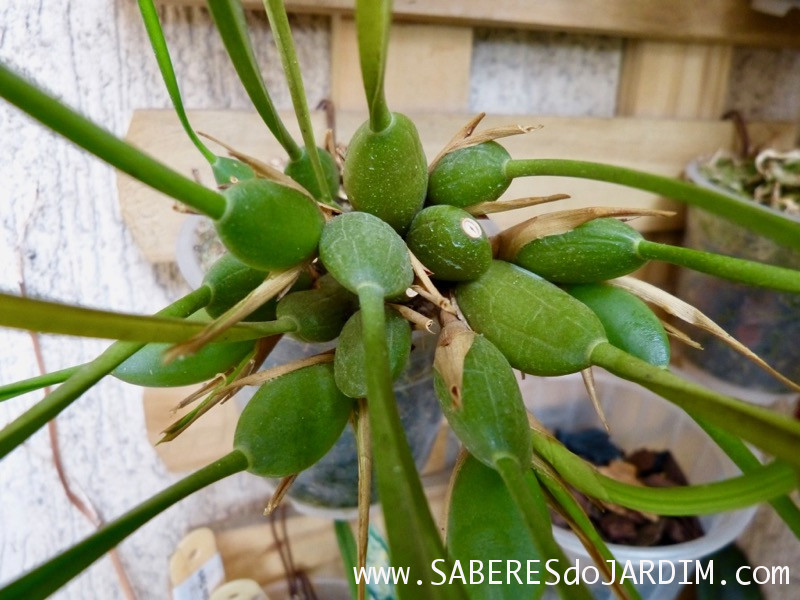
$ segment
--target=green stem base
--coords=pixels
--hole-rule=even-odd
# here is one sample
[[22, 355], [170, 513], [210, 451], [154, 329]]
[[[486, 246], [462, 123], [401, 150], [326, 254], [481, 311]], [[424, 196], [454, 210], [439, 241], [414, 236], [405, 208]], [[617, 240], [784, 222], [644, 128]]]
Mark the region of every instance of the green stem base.
[[607, 342], [596, 344], [590, 356], [592, 364], [602, 367], [620, 377], [637, 383], [679, 406], [695, 418], [703, 419], [732, 433], [795, 466], [800, 468], [800, 454], [797, 450], [800, 445], [800, 423], [767, 410], [721, 394], [684, 380], [669, 371], [655, 367], [616, 348]]
[[535, 546], [544, 561], [556, 560], [555, 570], [560, 574], [560, 582], [557, 587], [560, 597], [566, 600], [580, 599], [585, 600], [592, 600], [592, 596], [582, 583], [576, 586], [569, 586], [564, 583], [564, 573], [569, 566], [567, 559], [562, 550], [555, 541], [552, 532], [552, 526], [544, 495], [538, 482], [532, 472], [528, 469], [523, 470], [517, 460], [510, 456], [502, 456], [495, 460], [494, 466], [504, 482], [510, 494], [523, 517]]
[[685, 267], [714, 276], [745, 284], [787, 292], [800, 293], [800, 271], [712, 253], [681, 247], [661, 244], [643, 240], [638, 243], [637, 254], [644, 259], [655, 259]]
[[505, 171], [509, 178], [524, 176], [558, 176], [582, 178], [618, 184], [655, 193], [701, 208], [763, 235], [783, 245], [800, 250], [800, 222], [785, 217], [754, 202], [749, 202], [716, 192], [676, 179], [616, 166], [584, 161], [556, 159], [531, 159], [527, 160], [512, 160], [507, 163]]

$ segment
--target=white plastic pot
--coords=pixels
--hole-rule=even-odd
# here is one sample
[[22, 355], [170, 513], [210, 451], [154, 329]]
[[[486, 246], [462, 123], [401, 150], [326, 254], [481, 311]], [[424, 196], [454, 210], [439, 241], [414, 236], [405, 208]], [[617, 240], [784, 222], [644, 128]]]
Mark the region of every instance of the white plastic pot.
[[[697, 425], [680, 409], [638, 385], [616, 378], [599, 369], [594, 369], [599, 398], [610, 426], [612, 441], [623, 450], [632, 451], [643, 448], [659, 451], [669, 449], [691, 484], [715, 481], [740, 474], [739, 470]], [[629, 560], [638, 578], [640, 561], [652, 561], [656, 564], [655, 580], [659, 561], [669, 561], [675, 565], [675, 582], [659, 585], [636, 585], [644, 598], [650, 600], [666, 600], [675, 598], [679, 594], [684, 573], [683, 560], [692, 561], [687, 580], [692, 581], [694, 562], [715, 552], [733, 541], [744, 531], [756, 512], [756, 506], [748, 509], [699, 517], [706, 535], [692, 541], [667, 546], [639, 547], [609, 544], [609, 548], [623, 567]], [[591, 427], [602, 427], [589, 399], [580, 374], [555, 378], [526, 377], [520, 384], [528, 409], [545, 425], [552, 430], [577, 431]], [[567, 530], [554, 526], [554, 536], [570, 560], [570, 567], [578, 558], [582, 566], [594, 564], [577, 537]], [[597, 598], [612, 598], [610, 587], [597, 585], [591, 588]], [[663, 562], [667, 576], [670, 569]]]

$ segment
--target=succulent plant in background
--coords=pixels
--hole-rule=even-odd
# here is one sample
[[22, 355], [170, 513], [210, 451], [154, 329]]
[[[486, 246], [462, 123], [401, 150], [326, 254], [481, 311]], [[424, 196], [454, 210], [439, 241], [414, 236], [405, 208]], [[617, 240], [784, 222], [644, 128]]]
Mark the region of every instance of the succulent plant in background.
[[[0, 325], [37, 331], [109, 338], [117, 341], [90, 363], [0, 388], [2, 400], [58, 382], [54, 392], [0, 431], [0, 457], [5, 456], [102, 378], [110, 374], [137, 385], [162, 386], [208, 381], [194, 410], [167, 430], [165, 440], [172, 439], [245, 384], [261, 386], [240, 417], [231, 454], [182, 480], [0, 590], [3, 598], [42, 598], [52, 593], [155, 515], [200, 488], [240, 471], [284, 479], [283, 489], [331, 448], [352, 417], [358, 442], [360, 502], [357, 562], [364, 565], [373, 463], [393, 565], [411, 568], [409, 584], [397, 587], [400, 598], [493, 598], [490, 586], [437, 585], [432, 566], [458, 560], [537, 556], [567, 565], [551, 531], [548, 503], [563, 513], [596, 558], [613, 557], [568, 490], [567, 483], [591, 498], [672, 515], [716, 512], [768, 501], [799, 537], [800, 511], [787, 495], [798, 486], [800, 423], [683, 380], [670, 371], [666, 329], [640, 298], [719, 335], [743, 354], [749, 352], [703, 316], [659, 289], [626, 276], [648, 260], [664, 260], [749, 284], [800, 294], [800, 272], [646, 241], [623, 221], [652, 211], [603, 207], [546, 213], [489, 238], [478, 221], [487, 214], [560, 198], [497, 201], [515, 176], [558, 175], [608, 181], [658, 193], [716, 212], [778, 242], [800, 249], [800, 225], [753, 206], [734, 210], [729, 197], [683, 182], [614, 166], [559, 159], [512, 159], [496, 140], [526, 130], [516, 127], [479, 131], [477, 117], [428, 166], [413, 121], [389, 110], [382, 88], [391, 18], [390, 1], [356, 1], [357, 34], [369, 117], [354, 136], [344, 157], [340, 195], [338, 162], [315, 142], [283, 0], [264, 0], [285, 70], [305, 145], [293, 141], [275, 112], [255, 61], [238, 0], [209, 0], [209, 8], [253, 105], [290, 157], [284, 173], [230, 147], [230, 157], [218, 157], [205, 146], [188, 121], [152, 0], [138, 0], [171, 99], [187, 133], [210, 164], [218, 188], [206, 188], [121, 141], [5, 67], [0, 67], [0, 90], [5, 99], [94, 155], [212, 219], [227, 252], [210, 270], [202, 286], [151, 317], [114, 313], [1, 294]], [[593, 397], [592, 367], [596, 365], [650, 389], [684, 409], [743, 470], [740, 477], [675, 492], [608, 482], [539, 426], [530, 424], [513, 370], [545, 377], [581, 372]], [[434, 365], [436, 391], [443, 411], [468, 455], [455, 470], [446, 541], [434, 524], [395, 406], [392, 383], [409, 357], [412, 326], [432, 333], [441, 327]], [[335, 351], [257, 371], [282, 334], [313, 342], [338, 340]], [[590, 598], [587, 588], [562, 584], [557, 588], [563, 598]], [[633, 585], [615, 582], [619, 597], [637, 598]], [[745, 443], [752, 444], [774, 457], [763, 466]]]

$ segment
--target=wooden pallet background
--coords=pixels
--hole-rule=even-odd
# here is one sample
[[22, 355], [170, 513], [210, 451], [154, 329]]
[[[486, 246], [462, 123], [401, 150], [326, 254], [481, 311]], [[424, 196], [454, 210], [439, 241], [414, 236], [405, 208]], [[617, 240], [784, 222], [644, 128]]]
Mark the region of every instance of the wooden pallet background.
[[[718, 121], [726, 108], [734, 44], [767, 47], [800, 47], [800, 10], [780, 19], [752, 11], [747, 0], [714, 0], [709, 2], [644, 0], [633, 3], [620, 0], [577, 0], [573, 2], [510, 0], [488, 3], [478, 0], [434, 0], [422, 3], [411, 0], [395, 1], [397, 21], [390, 40], [386, 92], [391, 109], [414, 114], [427, 152], [432, 157], [468, 116], [474, 26], [493, 26], [615, 35], [625, 38], [616, 102], [616, 117], [610, 120], [581, 117], [546, 119], [539, 114], [489, 118], [485, 123], [543, 123], [543, 130], [505, 142], [515, 156], [566, 157], [605, 161], [677, 176], [689, 159], [734, 145], [733, 125]], [[289, 10], [330, 16], [331, 33], [330, 93], [337, 111], [338, 139], [346, 141], [366, 111], [360, 74], [350, 0], [290, 0]], [[174, 242], [182, 217], [166, 209], [158, 195], [122, 177], [119, 193], [124, 215], [147, 258], [155, 262], [172, 261]], [[127, 138], [187, 173], [204, 167], [170, 115], [136, 112]], [[200, 113], [192, 115], [198, 129], [205, 129], [260, 156], [281, 157], [280, 147], [263, 136], [256, 116]], [[515, 182], [506, 197], [514, 197], [544, 189], [573, 194], [573, 204], [598, 202], [592, 191], [610, 189], [583, 181]], [[754, 141], [789, 146], [795, 139], [795, 123], [773, 123], [754, 127]], [[675, 207], [665, 200], [615, 187], [609, 194], [614, 203]], [[644, 220], [637, 226], [649, 232], [674, 232], [682, 228], [682, 212], [676, 218], [662, 221]], [[535, 212], [522, 211], [497, 218], [503, 226]], [[203, 4], [196, 0], [161, 0], [168, 4]], [[260, 9], [260, 0], [245, 0], [245, 6]], [[321, 115], [315, 117], [320, 134], [324, 127]]]

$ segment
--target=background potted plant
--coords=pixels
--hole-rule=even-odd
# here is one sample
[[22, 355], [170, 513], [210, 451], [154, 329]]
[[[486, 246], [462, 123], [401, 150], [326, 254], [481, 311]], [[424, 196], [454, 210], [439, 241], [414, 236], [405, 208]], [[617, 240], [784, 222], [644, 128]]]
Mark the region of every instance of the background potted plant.
[[[430, 565], [451, 560], [432, 519], [397, 416], [391, 382], [408, 356], [412, 323], [425, 326], [435, 317], [443, 327], [434, 361], [437, 394], [448, 421], [480, 469], [458, 468], [453, 490], [478, 490], [514, 511], [493, 512], [484, 504], [459, 503], [449, 516], [449, 550], [455, 558], [530, 555], [560, 559], [558, 570], [568, 567], [548, 525], [544, 488], [577, 517], [571, 496], [558, 493], [563, 480], [581, 484], [585, 494], [625, 504], [625, 487], [604, 482], [539, 428], [531, 431], [512, 367], [543, 377], [582, 371], [592, 391], [590, 368], [596, 365], [652, 389], [689, 412], [746, 474], [706, 487], [688, 487], [679, 499], [657, 489], [647, 499], [668, 511], [727, 510], [769, 500], [797, 533], [800, 513], [786, 494], [794, 488], [800, 427], [796, 422], [681, 380], [665, 368], [665, 337], [648, 315], [626, 328], [614, 320], [624, 303], [617, 289], [634, 289], [652, 301], [663, 297], [627, 280], [604, 286], [651, 258], [669, 259], [754, 284], [798, 291], [797, 272], [708, 254], [687, 253], [647, 243], [614, 217], [636, 216], [644, 211], [610, 208], [554, 212], [503, 232], [491, 244], [476, 221], [516, 177], [554, 174], [609, 181], [658, 192], [720, 212], [779, 242], [798, 247], [800, 226], [753, 207], [737, 206], [725, 196], [666, 178], [607, 165], [567, 160], [513, 160], [495, 140], [508, 130], [475, 132], [477, 120], [463, 129], [428, 169], [412, 121], [389, 110], [382, 90], [390, 16], [390, 3], [357, 2], [357, 24], [362, 71], [371, 116], [349, 143], [342, 173], [350, 207], [342, 206], [330, 184], [336, 161], [321, 158], [312, 136], [283, 3], [270, 0], [266, 5], [291, 86], [304, 140], [284, 174], [234, 150], [232, 159], [205, 152], [220, 189], [210, 189], [184, 177], [115, 138], [4, 66], [0, 72], [2, 97], [97, 156], [211, 218], [231, 256], [216, 265], [202, 286], [149, 319], [2, 295], [2, 324], [37, 331], [104, 337], [119, 340], [94, 361], [65, 371], [3, 387], [4, 397], [58, 382], [57, 390], [0, 432], [0, 453], [4, 457], [108, 373], [156, 385], [224, 372], [208, 389], [205, 408], [228, 396], [263, 361], [282, 334], [309, 335], [342, 327], [335, 352], [260, 375], [265, 382], [240, 418], [233, 452], [135, 508], [73, 547], [4, 587], [7, 597], [42, 598], [60, 587], [152, 517], [194, 491], [240, 471], [284, 479], [285, 486], [324, 455], [353, 416], [359, 444], [360, 495], [359, 562], [364, 562], [372, 458], [384, 512], [392, 563], [412, 568], [412, 583], [397, 589], [400, 597], [463, 598], [462, 585], [434, 586]], [[236, 2], [212, 2], [217, 22], [268, 126], [282, 138], [284, 133], [265, 102]], [[486, 527], [505, 533], [504, 545], [496, 547], [472, 535], [475, 516], [483, 514]], [[579, 517], [574, 524], [598, 556], [610, 558], [609, 550]], [[140, 2], [162, 63], [152, 2]], [[777, 457], [763, 467], [744, 444], [746, 440]], [[274, 318], [243, 321], [279, 297]], [[562, 597], [589, 597], [586, 588], [560, 586]], [[638, 597], [632, 585], [617, 583], [620, 596]], [[342, 322], [342, 304], [358, 310]], [[214, 319], [189, 320], [202, 308]], [[304, 290], [301, 274], [313, 280]], [[152, 344], [171, 344], [166, 353]]]
[[[730, 333], [746, 343], [754, 351], [790, 377], [797, 379], [800, 361], [796, 344], [791, 342], [800, 332], [800, 306], [796, 295], [749, 288], [686, 270], [681, 272], [678, 283], [679, 295], [706, 313]], [[720, 152], [709, 158], [696, 160], [687, 167], [687, 176], [695, 183], [732, 196], [739, 201], [759, 204], [788, 220], [800, 220], [800, 156], [797, 149], [783, 153], [770, 148], [762, 149], [751, 148], [745, 124], [739, 116], [740, 150], [738, 154]], [[800, 267], [800, 253], [772, 242], [704, 211], [695, 208], [688, 210], [685, 244], [693, 248], [756, 260], [794, 269]], [[743, 388], [765, 392], [769, 395], [790, 393], [785, 386], [771, 378], [709, 335], [700, 333], [697, 340], [704, 346], [703, 351], [686, 351], [689, 360], [716, 378]]]

